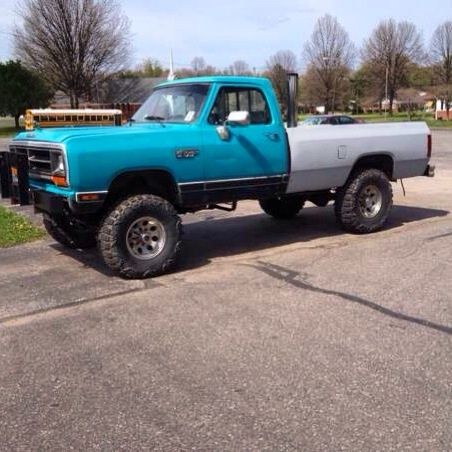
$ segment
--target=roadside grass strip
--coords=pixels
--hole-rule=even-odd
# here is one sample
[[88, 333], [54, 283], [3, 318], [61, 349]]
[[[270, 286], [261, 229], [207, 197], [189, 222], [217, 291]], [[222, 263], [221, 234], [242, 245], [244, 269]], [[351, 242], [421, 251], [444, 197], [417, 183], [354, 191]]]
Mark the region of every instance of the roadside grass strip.
[[13, 212], [2, 206], [0, 206], [0, 248], [10, 247], [16, 245], [39, 239], [45, 236], [45, 231], [42, 229], [35, 226], [25, 218]]

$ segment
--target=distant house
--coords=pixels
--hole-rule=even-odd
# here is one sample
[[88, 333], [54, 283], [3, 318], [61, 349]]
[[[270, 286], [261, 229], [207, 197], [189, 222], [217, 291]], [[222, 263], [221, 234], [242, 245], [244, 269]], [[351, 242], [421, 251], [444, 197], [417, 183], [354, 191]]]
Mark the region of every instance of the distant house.
[[447, 103], [445, 99], [436, 99], [435, 107], [435, 119], [440, 120], [452, 120], [452, 107], [449, 103], [449, 112], [447, 109]]
[[[393, 111], [398, 112], [420, 110], [428, 111], [428, 109], [432, 109], [432, 101], [434, 100], [434, 96], [430, 92], [417, 90], [413, 88], [403, 88], [397, 91], [397, 96], [393, 102]], [[389, 100], [387, 99], [380, 100], [375, 98], [368, 98], [363, 100], [362, 107], [365, 113], [378, 112], [386, 110], [389, 110]]]

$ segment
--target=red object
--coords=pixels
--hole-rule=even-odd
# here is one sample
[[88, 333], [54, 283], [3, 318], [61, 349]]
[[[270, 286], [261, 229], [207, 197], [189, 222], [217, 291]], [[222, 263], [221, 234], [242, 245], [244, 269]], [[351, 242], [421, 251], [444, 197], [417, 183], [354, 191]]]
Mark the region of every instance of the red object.
[[432, 136], [430, 133], [427, 138], [427, 154], [428, 158], [431, 158], [432, 152]]

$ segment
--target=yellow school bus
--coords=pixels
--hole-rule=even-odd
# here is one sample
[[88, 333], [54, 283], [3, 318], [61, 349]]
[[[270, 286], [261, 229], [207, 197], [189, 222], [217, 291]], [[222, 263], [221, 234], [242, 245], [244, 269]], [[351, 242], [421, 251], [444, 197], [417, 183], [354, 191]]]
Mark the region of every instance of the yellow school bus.
[[102, 109], [27, 109], [25, 116], [25, 129], [29, 131], [37, 127], [43, 128], [50, 127], [79, 126], [104, 126], [109, 125], [120, 126], [122, 123], [122, 111], [115, 109], [106, 110]]

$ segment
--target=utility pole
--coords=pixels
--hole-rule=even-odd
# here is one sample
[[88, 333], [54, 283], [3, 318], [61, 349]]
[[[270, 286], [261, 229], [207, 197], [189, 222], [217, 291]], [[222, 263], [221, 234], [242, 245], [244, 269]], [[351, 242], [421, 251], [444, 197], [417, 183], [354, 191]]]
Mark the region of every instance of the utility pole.
[[387, 113], [388, 95], [388, 86], [389, 70], [389, 66], [387, 62], [386, 66], [385, 85], [385, 120], [387, 117]]
[[[336, 93], [337, 83], [338, 73], [337, 75], [338, 68], [333, 66], [333, 68], [331, 68], [331, 62], [333, 65], [341, 62], [338, 59], [330, 57], [326, 55], [322, 57], [322, 58], [325, 63], [325, 66], [329, 77], [331, 73], [332, 70], [333, 72], [332, 101], [332, 113], [334, 114], [335, 109]], [[328, 94], [328, 101], [329, 99], [329, 92]]]

